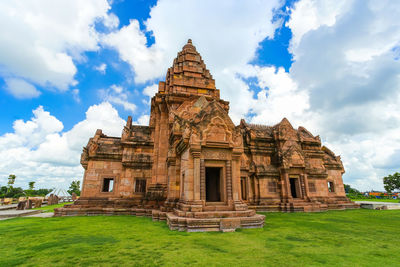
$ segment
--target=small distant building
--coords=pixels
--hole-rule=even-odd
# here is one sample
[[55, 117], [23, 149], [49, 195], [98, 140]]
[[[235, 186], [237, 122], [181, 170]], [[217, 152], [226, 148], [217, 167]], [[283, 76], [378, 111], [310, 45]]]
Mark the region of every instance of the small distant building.
[[295, 130], [286, 118], [274, 126], [256, 125], [242, 121], [236, 126], [228, 116], [229, 102], [222, 100], [213, 78], [190, 39], [168, 70], [165, 81], [159, 83], [158, 91], [151, 101], [150, 126], [134, 126], [130, 116], [120, 138], [107, 136], [99, 129], [83, 150], [81, 163], [85, 170], [81, 197], [74, 204], [56, 210], [56, 216], [107, 214], [151, 215], [156, 220], [167, 220], [170, 229], [188, 231], [229, 231], [241, 227], [245, 228], [262, 227], [265, 218], [254, 211], [325, 211], [331, 209], [357, 208], [358, 206], [346, 198], [342, 178], [344, 171], [341, 159], [321, 144], [321, 139], [302, 127]]

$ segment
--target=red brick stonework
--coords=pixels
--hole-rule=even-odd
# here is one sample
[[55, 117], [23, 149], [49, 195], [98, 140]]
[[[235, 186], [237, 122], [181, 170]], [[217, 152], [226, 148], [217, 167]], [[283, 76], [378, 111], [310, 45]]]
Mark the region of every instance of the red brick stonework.
[[96, 214], [150, 216], [155, 220], [166, 220], [171, 230], [190, 231], [233, 231], [238, 228], [258, 228], [264, 225], [264, 215], [258, 215], [255, 211], [280, 211], [284, 212], [305, 211], [325, 211], [331, 209], [357, 208], [358, 206], [346, 198], [342, 178], [344, 171], [340, 157], [322, 145], [320, 139], [301, 127], [295, 130], [286, 118], [274, 126], [254, 125], [241, 121], [240, 125], [235, 126], [228, 115], [229, 102], [222, 100], [213, 78], [190, 39], [167, 72], [165, 82], [160, 82], [158, 91], [151, 101], [151, 113], [149, 126], [132, 126], [132, 117], [128, 118], [121, 137], [110, 137], [97, 130], [95, 136], [90, 139], [81, 156], [81, 163], [85, 170], [81, 197], [73, 204], [55, 210], [55, 216], [92, 215]]

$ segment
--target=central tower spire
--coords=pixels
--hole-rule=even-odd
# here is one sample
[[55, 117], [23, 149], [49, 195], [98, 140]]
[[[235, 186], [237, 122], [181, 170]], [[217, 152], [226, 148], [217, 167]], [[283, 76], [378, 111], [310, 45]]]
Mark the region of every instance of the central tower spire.
[[171, 94], [203, 96], [219, 100], [220, 96], [219, 91], [215, 86], [215, 81], [203, 61], [200, 55], [193, 44], [190, 38], [179, 53], [178, 51], [177, 57], [174, 59], [172, 67], [168, 69], [165, 82], [159, 82], [159, 88], [158, 93], [163, 94]]

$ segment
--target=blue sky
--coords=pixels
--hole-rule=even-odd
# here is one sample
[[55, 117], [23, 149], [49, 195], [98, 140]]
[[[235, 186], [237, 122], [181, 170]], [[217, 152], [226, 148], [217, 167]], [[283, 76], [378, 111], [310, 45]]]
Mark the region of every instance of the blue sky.
[[25, 187], [29, 181], [36, 181], [39, 187], [67, 187], [71, 180], [82, 179], [83, 170], [79, 163], [80, 152], [97, 128], [102, 128], [106, 134], [119, 136], [125, 119], [131, 114], [136, 123], [147, 124], [149, 110], [148, 102], [179, 49], [191, 38], [214, 77], [222, 98], [231, 102], [230, 115], [236, 124], [242, 118], [254, 123], [273, 125], [286, 116], [295, 127], [304, 126], [316, 135], [320, 135], [325, 145], [341, 156], [347, 171], [343, 180], [363, 190], [382, 189], [381, 177], [400, 169], [400, 120], [399, 69], [400, 26], [397, 18], [400, 13], [400, 4], [390, 1], [317, 1], [309, 0], [287, 1], [218, 1], [130, 1], [116, 0], [60, 1], [39, 0], [35, 2], [8, 1], [0, 4], [0, 131], [0, 157], [7, 159], [0, 163], [0, 184], [5, 184], [9, 173], [17, 174], [17, 185]]

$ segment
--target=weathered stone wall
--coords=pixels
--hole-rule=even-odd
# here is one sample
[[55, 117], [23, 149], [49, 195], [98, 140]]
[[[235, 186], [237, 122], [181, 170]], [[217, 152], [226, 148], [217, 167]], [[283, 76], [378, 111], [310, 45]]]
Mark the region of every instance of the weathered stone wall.
[[[102, 160], [98, 161], [90, 160], [88, 163], [87, 169], [85, 172], [83, 185], [82, 190], [82, 195], [86, 197], [120, 197], [120, 191], [121, 175], [123, 171], [122, 163]], [[114, 190], [111, 192], [102, 192], [103, 180], [106, 178], [114, 178]]]

